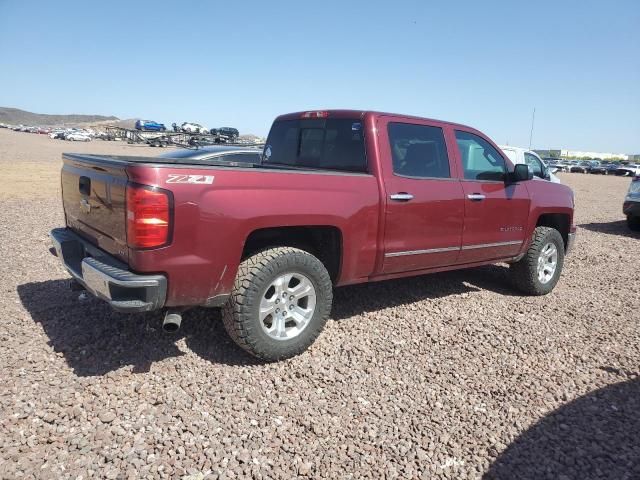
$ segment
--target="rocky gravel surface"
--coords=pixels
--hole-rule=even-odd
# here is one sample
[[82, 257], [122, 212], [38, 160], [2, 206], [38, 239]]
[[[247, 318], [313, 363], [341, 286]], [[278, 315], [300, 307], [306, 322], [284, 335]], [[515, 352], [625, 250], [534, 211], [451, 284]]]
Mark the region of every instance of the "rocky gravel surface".
[[[19, 192], [0, 198], [0, 356], [0, 478], [136, 479], [141, 478], [436, 478], [539, 479], [640, 478], [640, 264], [640, 237], [627, 231], [620, 210], [629, 179], [565, 173], [561, 179], [576, 190], [578, 241], [553, 294], [536, 298], [519, 296], [507, 283], [504, 265], [338, 289], [330, 322], [316, 343], [303, 355], [281, 363], [263, 364], [249, 357], [226, 337], [217, 310], [193, 310], [184, 315], [183, 328], [173, 337], [162, 333], [160, 314], [127, 316], [113, 312], [100, 301], [69, 291], [66, 272], [48, 252], [48, 230], [64, 223], [55, 185], [36, 198]], [[16, 144], [20, 149], [48, 149], [44, 141], [34, 147], [26, 133]], [[55, 175], [60, 162], [55, 155], [38, 167]], [[0, 168], [20, 168], [5, 155], [10, 148], [3, 146]]]

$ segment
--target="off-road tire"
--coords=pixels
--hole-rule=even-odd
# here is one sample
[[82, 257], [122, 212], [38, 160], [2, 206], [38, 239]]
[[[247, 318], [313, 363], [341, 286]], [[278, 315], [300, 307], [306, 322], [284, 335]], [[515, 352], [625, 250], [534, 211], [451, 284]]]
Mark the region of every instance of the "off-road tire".
[[[534, 231], [531, 243], [524, 257], [520, 260], [510, 265], [510, 276], [515, 287], [522, 292], [528, 295], [538, 296], [550, 293], [558, 282], [563, 266], [565, 254], [565, 247], [563, 239], [560, 233], [554, 228], [538, 226]], [[546, 283], [539, 282], [538, 273], [538, 259], [544, 246], [549, 242], [553, 242], [557, 249], [558, 256], [556, 269], [552, 278]]]
[[[267, 249], [250, 256], [241, 262], [230, 298], [222, 309], [222, 316], [225, 329], [233, 340], [242, 348], [254, 356], [266, 361], [277, 361], [295, 356], [306, 350], [316, 339], [324, 327], [331, 310], [333, 295], [331, 279], [324, 265], [313, 255], [303, 250], [290, 247], [277, 247]], [[308, 325], [296, 337], [285, 340], [276, 340], [269, 337], [260, 325], [259, 310], [261, 296], [274, 279], [286, 272], [297, 272], [305, 275], [313, 284], [316, 294], [316, 304], [315, 311]]]
[[636, 216], [628, 215], [627, 218], [627, 225], [630, 230], [635, 232], [639, 232], [640, 230], [640, 216]]

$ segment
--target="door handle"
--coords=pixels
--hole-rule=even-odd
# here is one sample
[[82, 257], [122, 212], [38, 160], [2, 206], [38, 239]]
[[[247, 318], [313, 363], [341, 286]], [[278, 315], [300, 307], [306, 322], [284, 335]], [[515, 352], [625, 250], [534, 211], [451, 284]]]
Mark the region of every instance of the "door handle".
[[79, 179], [79, 190], [82, 195], [89, 196], [91, 191], [91, 179], [88, 177], [84, 176], [80, 176]]
[[486, 197], [485, 195], [476, 193], [472, 193], [474, 194], [468, 194], [467, 197], [469, 200], [474, 201], [481, 201], [485, 199]]
[[415, 197], [411, 194], [406, 192], [401, 192], [399, 193], [391, 194], [390, 197], [391, 200], [403, 202], [407, 202], [413, 199]]

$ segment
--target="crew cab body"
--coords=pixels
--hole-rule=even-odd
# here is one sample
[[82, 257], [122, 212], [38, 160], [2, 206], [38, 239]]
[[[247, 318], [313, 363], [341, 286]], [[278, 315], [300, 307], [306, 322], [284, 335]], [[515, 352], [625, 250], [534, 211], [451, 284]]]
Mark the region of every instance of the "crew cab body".
[[268, 138], [261, 162], [255, 164], [201, 161], [188, 158], [148, 158], [69, 154], [63, 155], [62, 184], [66, 228], [52, 231], [55, 247], [71, 274], [89, 290], [122, 311], [154, 310], [164, 307], [221, 306], [230, 298], [241, 262], [253, 254], [271, 246], [291, 246], [310, 252], [324, 264], [334, 287], [501, 262], [517, 262], [529, 249], [535, 228], [543, 225], [557, 230], [562, 237], [562, 250], [567, 251], [573, 239], [573, 194], [567, 186], [544, 181], [513, 181], [514, 166], [492, 141], [477, 130], [458, 124], [402, 115], [364, 111], [334, 110], [288, 114], [276, 118]]

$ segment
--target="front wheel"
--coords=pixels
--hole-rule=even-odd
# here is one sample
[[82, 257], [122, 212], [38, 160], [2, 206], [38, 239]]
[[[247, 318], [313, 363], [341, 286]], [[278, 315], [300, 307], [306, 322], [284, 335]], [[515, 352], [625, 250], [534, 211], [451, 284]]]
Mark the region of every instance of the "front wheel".
[[231, 296], [222, 313], [224, 326], [232, 339], [242, 348], [258, 358], [269, 361], [286, 359], [302, 353], [313, 343], [324, 327], [330, 313], [333, 295], [331, 278], [321, 261], [306, 251], [289, 247], [278, 247], [265, 250], [246, 258], [240, 265]]
[[564, 240], [558, 231], [549, 227], [535, 227], [530, 247], [523, 258], [510, 266], [510, 273], [515, 286], [521, 291], [529, 295], [544, 295], [550, 293], [558, 282], [563, 267], [565, 251]]

